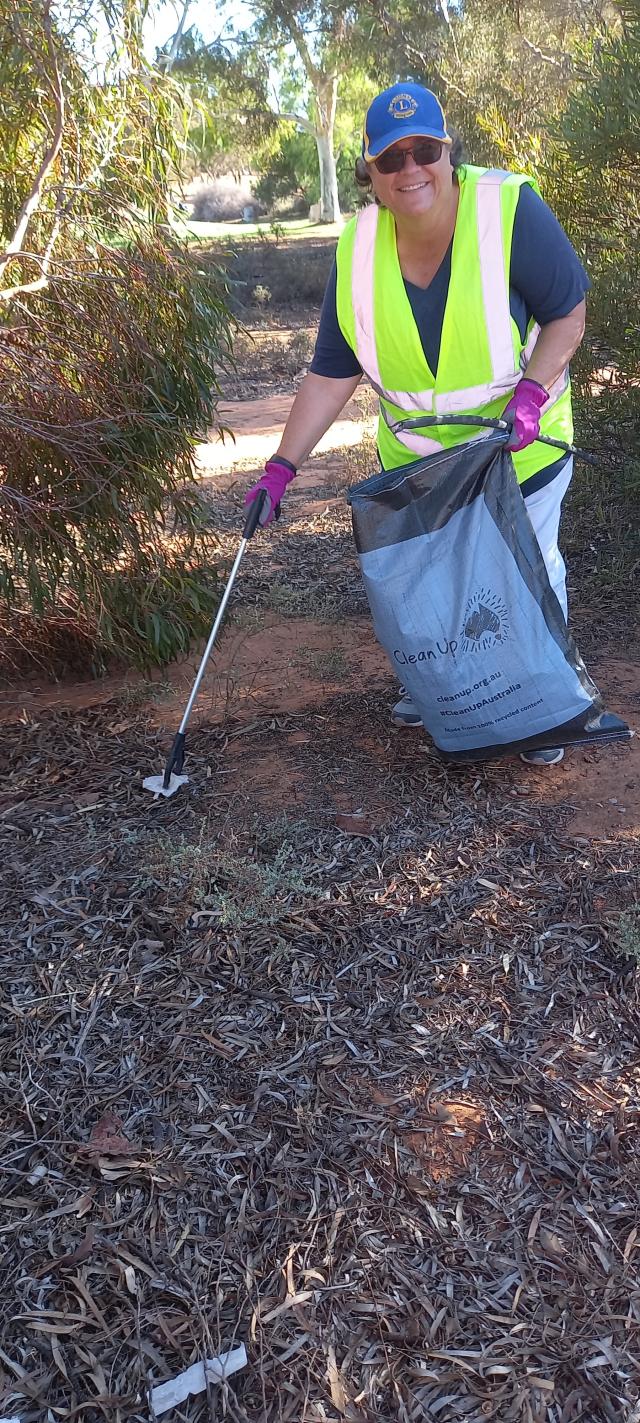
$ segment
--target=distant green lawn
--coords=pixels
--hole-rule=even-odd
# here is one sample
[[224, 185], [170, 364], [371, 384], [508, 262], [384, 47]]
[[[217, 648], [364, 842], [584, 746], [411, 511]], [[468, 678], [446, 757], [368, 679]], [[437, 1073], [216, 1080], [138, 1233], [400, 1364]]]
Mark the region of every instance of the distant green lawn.
[[[238, 219], [224, 222], [184, 222], [177, 227], [177, 231], [189, 241], [231, 240], [236, 241], [255, 238], [261, 235], [267, 238], [272, 238], [276, 235], [273, 231], [271, 221], [265, 220], [249, 224]], [[277, 234], [288, 239], [311, 237], [333, 239], [339, 237], [343, 227], [343, 223], [329, 224], [311, 223], [308, 218], [297, 218], [276, 223]]]

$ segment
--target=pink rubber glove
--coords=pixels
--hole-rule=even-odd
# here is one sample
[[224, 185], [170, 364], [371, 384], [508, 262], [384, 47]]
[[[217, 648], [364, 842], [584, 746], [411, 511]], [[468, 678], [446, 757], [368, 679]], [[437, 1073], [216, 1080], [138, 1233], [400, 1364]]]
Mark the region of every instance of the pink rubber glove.
[[513, 429], [507, 447], [511, 452], [517, 452], [526, 448], [538, 438], [540, 427], [540, 411], [550, 398], [546, 389], [534, 381], [523, 378], [519, 382], [511, 399], [505, 408], [502, 418], [513, 421]]
[[272, 522], [277, 508], [280, 504], [287, 487], [297, 474], [296, 467], [288, 461], [280, 457], [275, 457], [265, 463], [265, 473], [257, 483], [247, 491], [244, 502], [245, 506], [250, 505], [259, 495], [262, 490], [266, 490], [269, 496], [270, 502], [269, 512], [266, 517], [262, 517], [260, 522], [266, 526]]

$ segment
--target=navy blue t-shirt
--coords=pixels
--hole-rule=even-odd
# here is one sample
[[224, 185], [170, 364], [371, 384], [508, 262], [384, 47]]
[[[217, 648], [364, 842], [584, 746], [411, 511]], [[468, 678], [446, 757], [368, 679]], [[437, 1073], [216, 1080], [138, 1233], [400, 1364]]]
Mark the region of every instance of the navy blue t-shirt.
[[[587, 275], [564, 231], [547, 205], [528, 183], [520, 188], [513, 229], [510, 272], [510, 309], [523, 341], [532, 316], [541, 326], [566, 315], [582, 300], [590, 285]], [[424, 289], [404, 279], [404, 283], [427, 362], [434, 375], [437, 371], [444, 316], [450, 278], [452, 243], [428, 288]], [[343, 335], [338, 322], [336, 304], [336, 266], [334, 262], [325, 293], [314, 354], [310, 367], [312, 373], [335, 378], [348, 378], [362, 373], [362, 368]], [[526, 481], [528, 493], [550, 481], [567, 461], [563, 458]]]

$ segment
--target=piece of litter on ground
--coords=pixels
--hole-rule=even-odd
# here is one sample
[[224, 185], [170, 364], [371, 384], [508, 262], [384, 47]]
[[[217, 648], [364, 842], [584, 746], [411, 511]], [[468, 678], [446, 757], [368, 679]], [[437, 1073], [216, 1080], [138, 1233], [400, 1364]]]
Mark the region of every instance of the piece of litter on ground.
[[[27, 1178], [28, 1184], [34, 1186], [47, 1175], [47, 1167], [43, 1164], [38, 1164], [32, 1171]], [[5, 1423], [5, 1420], [0, 1419], [0, 1423]]]
[[208, 1382], [218, 1383], [247, 1366], [248, 1361], [245, 1346], [241, 1345], [234, 1349], [214, 1358], [195, 1363], [188, 1369], [174, 1378], [153, 1388], [151, 1392], [151, 1403], [154, 1413], [158, 1415], [178, 1406], [191, 1395], [196, 1395], [205, 1391]]
[[163, 784], [164, 778], [163, 774], [148, 777], [143, 780], [142, 784], [144, 788], [150, 791], [156, 796], [162, 796], [167, 799], [179, 790], [182, 785], [188, 782], [189, 778], [187, 775], [179, 775], [171, 773], [169, 786], [166, 789]]

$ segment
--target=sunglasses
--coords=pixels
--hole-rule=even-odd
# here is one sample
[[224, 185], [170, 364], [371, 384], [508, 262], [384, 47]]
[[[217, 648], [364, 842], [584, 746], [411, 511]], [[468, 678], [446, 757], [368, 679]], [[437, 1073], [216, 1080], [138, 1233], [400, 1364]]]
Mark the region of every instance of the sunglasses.
[[437, 162], [441, 157], [443, 145], [441, 141], [430, 138], [425, 138], [416, 142], [413, 147], [405, 149], [391, 147], [381, 154], [374, 162], [377, 169], [381, 174], [387, 175], [401, 171], [405, 164], [407, 157], [411, 154], [417, 166], [428, 166]]

